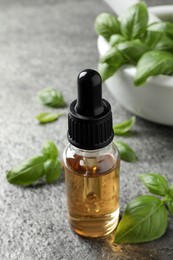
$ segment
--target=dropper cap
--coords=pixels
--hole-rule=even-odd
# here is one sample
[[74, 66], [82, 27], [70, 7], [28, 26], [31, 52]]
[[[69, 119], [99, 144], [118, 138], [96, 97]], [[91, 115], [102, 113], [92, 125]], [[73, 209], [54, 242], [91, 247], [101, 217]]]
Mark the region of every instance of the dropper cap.
[[69, 142], [73, 145], [79, 148], [86, 150], [93, 150], [102, 148], [108, 145], [113, 139], [114, 135], [112, 127], [112, 116], [111, 107], [108, 101], [102, 99], [102, 82], [101, 77], [97, 71], [89, 69], [87, 69], [80, 72], [77, 79], [78, 86], [78, 90], [77, 99], [72, 102], [69, 109], [68, 120], [68, 132], [67, 134]]

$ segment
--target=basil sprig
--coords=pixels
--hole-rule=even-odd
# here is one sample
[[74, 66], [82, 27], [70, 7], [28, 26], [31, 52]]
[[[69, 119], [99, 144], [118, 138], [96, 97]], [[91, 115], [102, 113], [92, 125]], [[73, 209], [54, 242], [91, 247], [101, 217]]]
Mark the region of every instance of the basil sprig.
[[103, 81], [112, 76], [119, 68], [125, 64], [131, 64], [137, 66], [136, 76], [133, 83], [137, 86], [144, 84], [149, 77], [162, 74], [165, 75], [173, 75], [173, 22], [156, 22], [148, 25], [148, 12], [146, 4], [143, 1], [130, 7], [122, 17], [117, 18], [107, 14], [102, 14], [98, 15], [95, 22], [95, 26], [97, 34], [102, 36], [109, 42], [110, 46], [109, 50], [99, 59], [98, 69], [102, 77]]
[[147, 242], [158, 238], [164, 234], [166, 230], [168, 224], [168, 220], [166, 210], [163, 202], [159, 199], [152, 196], [147, 195], [143, 195], [136, 198], [130, 202], [127, 206], [121, 221], [115, 233], [115, 237], [114, 242], [119, 243], [136, 243]]
[[136, 85], [140, 85], [144, 83], [148, 77], [156, 75], [163, 74], [171, 75], [173, 72], [173, 54], [170, 53], [165, 51], [151, 51], [144, 54], [139, 61], [137, 65], [137, 73], [135, 77], [134, 82]]
[[120, 28], [121, 26], [121, 32], [124, 37], [128, 39], [135, 39], [139, 37], [147, 27], [148, 21], [148, 14], [146, 6], [147, 5], [143, 2], [141, 2], [131, 6], [123, 15], [120, 19], [121, 23]]
[[152, 23], [152, 24], [148, 26], [148, 30], [150, 31], [154, 31], [158, 33], [158, 32], [162, 32], [167, 34], [173, 37], [173, 23], [171, 22], [167, 22], [163, 21], [165, 22], [158, 22]]
[[137, 160], [137, 156], [133, 149], [128, 145], [125, 143], [121, 141], [115, 141], [115, 143], [120, 153], [120, 158], [125, 161], [130, 162], [135, 162]]
[[56, 160], [59, 154], [57, 147], [54, 142], [50, 141], [48, 141], [44, 143], [42, 149], [42, 153], [45, 159], [49, 159]]
[[49, 159], [44, 162], [44, 173], [46, 177], [46, 181], [49, 185], [50, 184], [56, 181], [60, 176], [60, 161], [51, 159]]
[[[66, 104], [64, 100], [64, 98], [61, 92], [57, 90], [50, 88], [44, 88], [46, 89], [42, 89], [37, 95], [37, 96], [39, 100], [43, 105], [48, 106], [54, 108], [62, 108], [66, 106]], [[35, 117], [39, 122], [41, 124], [45, 124], [53, 122], [57, 120], [62, 116], [64, 115], [64, 113], [48, 112], [41, 112]]]
[[45, 160], [43, 156], [37, 156], [35, 157], [30, 159], [23, 162], [9, 171], [7, 174], [7, 181], [13, 184], [26, 186], [30, 185], [35, 182], [39, 179], [44, 175], [44, 167], [43, 169], [44, 160]]
[[119, 135], [121, 136], [126, 135], [130, 133], [130, 131], [134, 125], [136, 121], [136, 117], [134, 116], [132, 117], [128, 120], [126, 120], [113, 126], [114, 133], [115, 135]]
[[95, 25], [95, 29], [97, 33], [97, 34], [102, 35], [105, 39], [110, 40], [108, 39], [112, 36], [110, 35], [116, 34], [120, 32], [120, 25], [118, 19], [114, 16], [110, 14], [106, 13], [101, 13], [96, 19]]
[[12, 184], [20, 185], [23, 186], [27, 186], [36, 183], [40, 178], [45, 177], [47, 183], [49, 184], [54, 182], [59, 178], [60, 174], [60, 162], [57, 158], [58, 154], [58, 150], [56, 146], [52, 141], [49, 141], [43, 145], [42, 155], [36, 156], [23, 162], [9, 171], [7, 173], [7, 180]]
[[38, 94], [38, 98], [41, 102], [44, 105], [55, 108], [65, 107], [66, 105], [65, 100], [64, 102], [64, 98], [61, 92], [57, 90], [50, 88], [44, 88], [46, 89], [42, 89]]
[[128, 204], [126, 208], [123, 216], [116, 230], [115, 234], [114, 243], [141, 243], [151, 241], [160, 237], [164, 234], [168, 225], [168, 219], [167, 208], [170, 214], [173, 214], [173, 186], [170, 187], [165, 177], [157, 173], [145, 173], [139, 175], [140, 180], [141, 180], [151, 193], [162, 196], [162, 198], [149, 195], [143, 195], [139, 196], [134, 199]]
[[56, 121], [57, 120], [62, 116], [65, 114], [63, 113], [59, 113], [47, 112], [43, 112], [39, 114], [36, 116], [36, 118], [39, 122], [40, 124], [44, 124]]
[[[120, 153], [120, 157], [122, 161], [123, 160], [129, 162], [134, 162], [137, 160], [137, 156], [133, 149], [127, 144], [124, 142], [117, 140], [116, 139], [115, 143]], [[136, 117], [134, 116], [129, 119], [115, 125], [113, 127], [114, 134], [117, 136], [129, 136], [130, 133], [136, 121]]]
[[161, 174], [153, 173], [148, 173], [150, 174], [144, 173], [146, 174], [141, 174], [139, 175], [139, 179], [141, 180], [151, 193], [158, 195], [164, 196], [169, 193], [169, 186], [167, 181], [164, 176], [159, 175]]

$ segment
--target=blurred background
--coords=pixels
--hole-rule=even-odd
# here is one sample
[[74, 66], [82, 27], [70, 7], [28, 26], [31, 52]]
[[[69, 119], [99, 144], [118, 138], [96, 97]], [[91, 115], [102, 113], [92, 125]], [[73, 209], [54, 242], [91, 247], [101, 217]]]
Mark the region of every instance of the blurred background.
[[[82, 239], [70, 231], [67, 221], [67, 217], [64, 178], [63, 174], [58, 182], [53, 185], [47, 185], [39, 187], [22, 188], [9, 184], [6, 179], [6, 172], [21, 161], [36, 154], [40, 153], [42, 145], [45, 140], [53, 140], [58, 146], [61, 158], [66, 143], [67, 117], [62, 117], [57, 122], [42, 126], [37, 123], [35, 116], [41, 112], [54, 110], [43, 107], [36, 98], [39, 90], [50, 87], [61, 90], [68, 105], [76, 98], [76, 78], [79, 72], [86, 68], [96, 69], [99, 57], [97, 49], [97, 36], [94, 29], [94, 22], [97, 15], [102, 12], [114, 12], [102, 1], [96, 0], [0, 0], [0, 159], [0, 260], [46, 260], [53, 259], [64, 260], [73, 259], [79, 260], [102, 259], [106, 260], [117, 259], [173, 259], [173, 240], [172, 236], [173, 226], [172, 221], [165, 237], [157, 241], [139, 246], [132, 246], [112, 247], [111, 238], [96, 240]], [[122, 161], [121, 170], [121, 209], [123, 210], [128, 201], [145, 191], [137, 179], [137, 173], [151, 171], [163, 173], [173, 183], [172, 172], [173, 174], [172, 156], [173, 148], [172, 144], [173, 132], [172, 127], [159, 125], [137, 118], [135, 133], [126, 141], [131, 145], [138, 155], [138, 162], [133, 165]], [[111, 102], [113, 114], [115, 124], [131, 117], [133, 115], [118, 104], [103, 85], [103, 96]], [[150, 6], [172, 4], [171, 0], [149, 0], [145, 2]], [[68, 108], [59, 109], [67, 114]]]

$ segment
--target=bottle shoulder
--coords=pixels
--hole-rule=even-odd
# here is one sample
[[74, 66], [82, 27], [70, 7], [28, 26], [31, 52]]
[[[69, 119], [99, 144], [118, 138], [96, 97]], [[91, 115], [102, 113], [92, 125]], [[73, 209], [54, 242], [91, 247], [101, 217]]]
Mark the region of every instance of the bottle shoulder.
[[93, 150], [95, 151], [81, 150], [77, 149], [70, 145], [64, 150], [63, 161], [64, 167], [71, 171], [76, 172], [74, 173], [85, 175], [89, 175], [106, 174], [119, 167], [120, 162], [118, 149], [117, 149], [115, 145], [110, 146], [105, 149]]
[[80, 149], [70, 144], [65, 148], [64, 152], [64, 156], [66, 156], [67, 157], [75, 154], [80, 156], [89, 157], [97, 157], [102, 156], [106, 154], [110, 154], [115, 160], [119, 158], [119, 152], [117, 147], [115, 143], [116, 142], [111, 142], [110, 144], [105, 147], [101, 148], [102, 149], [92, 150], [88, 150]]

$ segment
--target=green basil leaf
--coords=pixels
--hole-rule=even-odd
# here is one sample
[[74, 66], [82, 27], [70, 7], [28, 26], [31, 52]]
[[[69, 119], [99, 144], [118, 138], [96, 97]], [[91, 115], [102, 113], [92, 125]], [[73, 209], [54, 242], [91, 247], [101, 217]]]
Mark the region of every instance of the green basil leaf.
[[164, 21], [165, 22], [157, 22], [152, 24], [148, 26], [148, 30], [150, 31], [161, 32], [169, 34], [167, 35], [172, 35], [173, 37], [173, 23]]
[[57, 160], [50, 160], [52, 159], [45, 161], [44, 166], [44, 172], [46, 176], [46, 181], [49, 185], [50, 184], [56, 181], [60, 176], [60, 162]]
[[144, 34], [143, 38], [142, 36], [142, 41], [151, 48], [154, 49], [156, 45], [159, 41], [161, 38], [163, 34], [163, 33], [152, 31], [146, 31]]
[[130, 202], [127, 206], [121, 221], [115, 233], [115, 237], [114, 242], [117, 243], [139, 243], [151, 241], [160, 237], [165, 233], [168, 223], [168, 219], [166, 210], [163, 202], [159, 199], [152, 196], [144, 195], [136, 198]]
[[64, 98], [60, 91], [50, 88], [44, 88], [46, 89], [42, 89], [38, 94], [38, 98], [42, 103], [43, 104], [47, 106], [56, 108], [65, 107], [66, 105], [65, 100], [64, 102]]
[[169, 194], [173, 200], [173, 185], [172, 185], [169, 190]]
[[140, 58], [140, 59], [137, 65], [137, 70], [136, 75], [134, 80], [134, 84], [137, 86], [144, 84], [148, 77], [149, 78], [151, 76], [155, 76], [160, 74], [171, 75], [173, 72], [173, 54], [170, 53], [165, 51], [150, 51], [146, 53]]
[[124, 135], [128, 134], [130, 130], [131, 130], [134, 125], [136, 121], [136, 117], [134, 116], [128, 120], [122, 122], [113, 126], [114, 134], [117, 135]]
[[132, 64], [136, 64], [136, 63], [145, 52], [149, 51], [150, 48], [144, 43], [139, 40], [131, 40], [133, 41], [128, 41], [118, 44], [117, 47], [118, 51], [123, 55], [126, 60]]
[[122, 54], [116, 49], [114, 48], [110, 48], [100, 59], [100, 61], [98, 66], [98, 70], [101, 76], [103, 81], [104, 81], [113, 75], [122, 65], [126, 63], [126, 61]]
[[155, 50], [171, 51], [172, 53], [173, 49], [173, 41], [165, 32], [160, 30], [161, 31], [153, 31], [148, 30], [145, 35], [143, 41], [149, 46]]
[[159, 50], [168, 51], [172, 52], [173, 50], [173, 40], [172, 40], [167, 36], [163, 34], [162, 36], [155, 46], [155, 49]]
[[20, 164], [16, 167], [10, 170], [7, 174], [7, 181], [13, 184], [27, 186], [32, 184], [44, 175], [43, 164], [45, 160], [46, 159], [42, 156], [38, 156], [31, 159], [25, 161]]
[[126, 41], [126, 40], [122, 35], [118, 34], [114, 34], [110, 37], [109, 42], [109, 44], [113, 47], [114, 47], [119, 43]]
[[103, 63], [99, 63], [98, 66], [98, 70], [101, 76], [102, 80], [103, 81], [107, 80], [109, 78], [115, 73], [117, 69], [116, 66], [112, 65], [113, 64]]
[[44, 157], [44, 158], [48, 159], [52, 159], [53, 160], [57, 159], [58, 155], [58, 151], [57, 147], [54, 142], [50, 141], [47, 141], [47, 142], [43, 144], [42, 153]]
[[138, 3], [130, 7], [125, 13], [120, 20], [121, 20], [121, 29], [122, 35], [128, 39], [133, 39], [137, 38], [146, 30], [148, 22], [148, 16], [147, 7], [145, 3], [143, 2], [139, 3]]
[[109, 39], [112, 34], [116, 34], [120, 32], [120, 25], [118, 19], [114, 16], [108, 13], [101, 13], [96, 17], [95, 24], [95, 28], [96, 32], [98, 35], [102, 35], [106, 40], [110, 40]]
[[165, 204], [169, 210], [170, 214], [173, 215], [173, 197], [171, 193], [172, 193], [172, 189], [171, 191], [172, 188], [170, 188], [168, 194], [166, 194], [162, 200]]
[[144, 173], [139, 175], [139, 179], [141, 180], [151, 193], [159, 195], [164, 196], [169, 193], [169, 188], [168, 183], [164, 176], [161, 175], [156, 173]]
[[38, 123], [44, 124], [52, 122], [57, 120], [63, 115], [65, 114], [63, 113], [56, 113], [48, 112], [44, 112], [39, 114], [36, 116], [36, 119], [40, 122]]
[[115, 143], [120, 153], [120, 158], [125, 161], [129, 162], [133, 162], [137, 160], [137, 156], [135, 152], [126, 144], [125, 143], [120, 141], [116, 141]]
[[169, 201], [166, 203], [168, 208], [171, 215], [173, 215], [173, 200], [171, 201]]
[[101, 55], [100, 62], [101, 63], [107, 63], [113, 65], [118, 68], [123, 64], [127, 61], [126, 60], [123, 56], [117, 49], [118, 48], [110, 48], [102, 57]]

